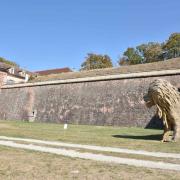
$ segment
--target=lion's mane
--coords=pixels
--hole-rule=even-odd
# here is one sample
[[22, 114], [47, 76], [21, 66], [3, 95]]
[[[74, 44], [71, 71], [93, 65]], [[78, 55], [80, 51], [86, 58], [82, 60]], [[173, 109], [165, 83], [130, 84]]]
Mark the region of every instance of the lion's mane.
[[166, 80], [158, 79], [151, 83], [149, 87], [148, 94], [149, 98], [153, 98], [150, 100], [153, 100], [155, 104], [158, 104], [161, 109], [162, 107], [162, 110], [166, 110], [166, 111], [170, 110], [175, 106], [180, 104], [180, 95], [178, 89], [167, 81]]

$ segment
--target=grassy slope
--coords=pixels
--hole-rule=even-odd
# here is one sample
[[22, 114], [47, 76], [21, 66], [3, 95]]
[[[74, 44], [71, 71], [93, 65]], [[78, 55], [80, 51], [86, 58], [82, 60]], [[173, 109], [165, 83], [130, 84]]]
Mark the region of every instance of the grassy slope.
[[77, 143], [98, 145], [105, 146], [120, 147], [132, 149], [140, 149], [152, 151], [173, 152], [180, 152], [180, 143], [162, 143], [160, 142], [162, 130], [156, 130], [139, 128], [111, 127], [97, 126], [75, 125], [69, 125], [67, 130], [63, 130], [63, 125], [56, 124], [42, 123], [31, 123], [15, 121], [0, 121], [0, 135], [8, 136], [21, 137], [41, 139], [48, 140], [53, 140], [60, 141]]
[[33, 82], [45, 81], [54, 80], [71, 79], [78, 78], [91, 77], [102, 76], [119, 74], [123, 74], [140, 72], [144, 72], [157, 71], [164, 70], [179, 69], [180, 67], [180, 58], [176, 58], [168, 60], [156, 62], [152, 63], [142, 64], [127, 66], [123, 66], [114, 68], [96, 69], [87, 71], [73, 72], [64, 73], [45, 75], [47, 76], [39, 76], [32, 80], [30, 81]]

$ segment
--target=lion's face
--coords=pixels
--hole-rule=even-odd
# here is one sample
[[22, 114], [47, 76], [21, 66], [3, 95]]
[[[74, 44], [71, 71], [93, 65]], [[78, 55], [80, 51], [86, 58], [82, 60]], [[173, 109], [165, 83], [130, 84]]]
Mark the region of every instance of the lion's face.
[[143, 98], [145, 102], [147, 107], [150, 108], [155, 105], [155, 101], [154, 103], [151, 93], [147, 92], [149, 93], [145, 95], [144, 96]]

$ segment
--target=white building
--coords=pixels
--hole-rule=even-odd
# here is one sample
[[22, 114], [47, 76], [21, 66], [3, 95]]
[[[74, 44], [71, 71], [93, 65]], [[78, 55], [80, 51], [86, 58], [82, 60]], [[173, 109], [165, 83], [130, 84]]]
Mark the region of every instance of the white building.
[[4, 63], [0, 62], [0, 83], [1, 85], [6, 84], [7, 84], [24, 83], [28, 81], [31, 74], [30, 72], [24, 70], [14, 66], [8, 65]]

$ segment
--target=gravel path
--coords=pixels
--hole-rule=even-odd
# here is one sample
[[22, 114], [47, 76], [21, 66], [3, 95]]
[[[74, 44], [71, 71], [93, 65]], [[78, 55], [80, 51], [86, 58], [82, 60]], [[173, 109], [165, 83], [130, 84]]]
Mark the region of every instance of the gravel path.
[[76, 158], [80, 158], [84, 159], [93, 160], [111, 163], [121, 164], [126, 165], [130, 165], [138, 167], [142, 167], [160, 169], [169, 170], [173, 170], [180, 171], [180, 165], [178, 164], [167, 163], [161, 162], [156, 162], [144, 160], [140, 160], [125, 158], [116, 157], [112, 156], [108, 156], [100, 154], [85, 153], [81, 153], [74, 150], [69, 150], [58, 148], [53, 148], [40, 146], [29, 144], [30, 145], [25, 144], [21, 144], [10, 141], [6, 141], [0, 140], [0, 145], [21, 149], [25, 149], [37, 151], [41, 152], [45, 152], [55, 154], [71, 157]]
[[170, 153], [156, 152], [152, 152], [140, 150], [133, 150], [121, 148], [107, 147], [98, 146], [88, 145], [75, 144], [69, 143], [60, 142], [52, 141], [46, 141], [34, 139], [18, 138], [2, 136], [0, 136], [0, 139], [3, 140], [21, 141], [33, 143], [43, 144], [47, 145], [51, 145], [65, 147], [76, 148], [92, 150], [108, 152], [122, 153], [131, 154], [141, 155], [148, 156], [158, 157], [173, 158], [180, 159], [180, 154], [174, 153]]

